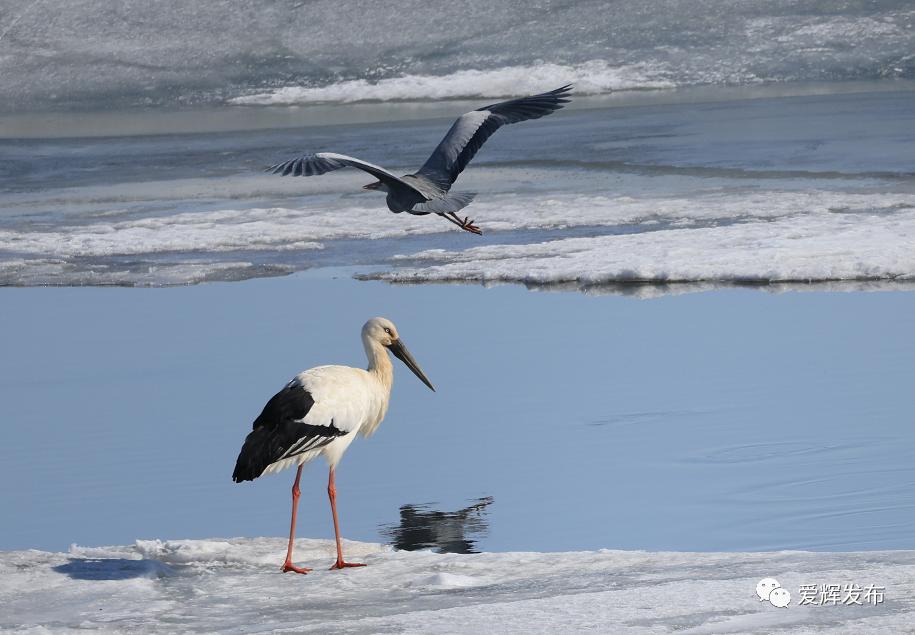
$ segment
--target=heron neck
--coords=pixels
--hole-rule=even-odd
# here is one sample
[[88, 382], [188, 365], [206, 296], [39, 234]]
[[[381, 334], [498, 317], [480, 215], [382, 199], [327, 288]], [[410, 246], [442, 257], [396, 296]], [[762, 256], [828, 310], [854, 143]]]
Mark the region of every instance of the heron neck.
[[389, 391], [393, 382], [393, 366], [387, 351], [388, 350], [376, 341], [365, 338], [364, 345], [369, 364], [368, 365], [368, 372], [374, 374]]

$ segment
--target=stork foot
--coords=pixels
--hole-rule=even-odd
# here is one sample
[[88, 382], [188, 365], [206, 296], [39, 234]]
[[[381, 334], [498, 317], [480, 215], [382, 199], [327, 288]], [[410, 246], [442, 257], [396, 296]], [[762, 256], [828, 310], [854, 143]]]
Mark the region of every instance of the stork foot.
[[289, 572], [293, 572], [301, 574], [306, 574], [313, 570], [312, 569], [303, 567], [298, 567], [292, 564], [292, 562], [287, 560], [284, 564], [282, 568], [283, 573]]
[[357, 567], [363, 567], [367, 565], [360, 563], [353, 563], [345, 562], [342, 560], [338, 560], [329, 570], [338, 570], [346, 568]]

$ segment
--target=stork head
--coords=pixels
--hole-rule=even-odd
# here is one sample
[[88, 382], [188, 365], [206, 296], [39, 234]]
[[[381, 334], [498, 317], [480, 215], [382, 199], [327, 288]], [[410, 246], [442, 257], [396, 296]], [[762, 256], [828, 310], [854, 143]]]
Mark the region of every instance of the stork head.
[[377, 181], [363, 186], [363, 189], [367, 190], [384, 191], [384, 185], [381, 181]]
[[367, 321], [363, 327], [362, 332], [363, 340], [367, 342], [375, 342], [386, 348], [409, 368], [426, 386], [435, 391], [434, 387], [421, 368], [404, 345], [394, 324], [386, 318], [376, 317]]

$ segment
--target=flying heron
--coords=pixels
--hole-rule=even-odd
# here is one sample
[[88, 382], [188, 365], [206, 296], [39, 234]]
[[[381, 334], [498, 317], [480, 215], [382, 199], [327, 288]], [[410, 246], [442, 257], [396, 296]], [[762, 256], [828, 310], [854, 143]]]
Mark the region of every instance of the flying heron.
[[477, 194], [466, 192], [449, 192], [452, 185], [486, 140], [501, 126], [546, 116], [563, 107], [569, 100], [571, 84], [549, 92], [502, 102], [477, 109], [459, 117], [422, 167], [415, 173], [399, 177], [379, 166], [347, 155], [325, 152], [307, 155], [273, 165], [265, 171], [284, 176], [308, 176], [321, 174], [346, 167], [358, 168], [376, 177], [378, 181], [365, 185], [363, 189], [387, 192], [387, 207], [394, 213], [406, 212], [416, 215], [436, 214], [457, 225], [462, 229], [479, 235], [483, 233], [467, 216], [462, 219], [456, 214], [471, 202]]
[[367, 370], [343, 366], [320, 366], [301, 372], [269, 400], [253, 424], [253, 430], [248, 434], [238, 457], [233, 474], [233, 481], [241, 483], [297, 464], [297, 470], [292, 490], [292, 513], [289, 540], [282, 572], [307, 573], [310, 569], [293, 565], [292, 559], [297, 510], [300, 493], [299, 483], [304, 464], [322, 454], [329, 463], [328, 491], [335, 533], [337, 559], [331, 570], [365, 565], [344, 562], [336, 505], [335, 467], [358, 432], [367, 437], [374, 432], [387, 412], [393, 379], [393, 369], [387, 350], [397, 357], [427, 386], [434, 391], [434, 387], [405, 346], [392, 321], [378, 316], [366, 322], [360, 333], [369, 364]]

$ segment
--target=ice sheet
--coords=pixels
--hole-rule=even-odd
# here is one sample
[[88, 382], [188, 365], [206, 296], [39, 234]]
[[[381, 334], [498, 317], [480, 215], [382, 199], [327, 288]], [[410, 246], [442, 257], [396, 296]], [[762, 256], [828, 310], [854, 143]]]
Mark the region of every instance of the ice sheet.
[[[396, 259], [413, 265], [367, 276], [396, 282], [443, 281], [518, 282], [538, 284], [572, 282], [586, 284], [622, 282], [760, 282], [860, 280], [910, 280], [915, 278], [915, 213], [909, 200], [873, 207], [861, 198], [845, 197], [842, 207], [831, 207], [840, 199], [814, 192], [787, 196], [772, 193], [724, 203], [729, 211], [696, 201], [669, 201], [654, 206], [641, 199], [636, 212], [624, 203], [615, 208], [619, 222], [646, 222], [645, 214], [653, 207], [656, 218], [671, 221], [675, 227], [663, 226], [657, 231], [565, 239], [532, 244], [483, 246], [460, 251], [428, 250]], [[698, 223], [703, 218], [719, 219], [709, 224]]]
[[[106, 109], [116, 106], [184, 106], [243, 98], [247, 103], [427, 99], [449, 96], [515, 95], [575, 81], [588, 91], [656, 88], [660, 86], [897, 78], [913, 77], [913, 13], [910, 3], [899, 0], [877, 3], [857, 2], [825, 7], [815, 2], [763, 0], [746, 5], [694, 0], [685, 12], [680, 3], [663, 0], [612, 6], [593, 1], [540, 4], [475, 0], [450, 7], [402, 0], [383, 6], [352, 2], [284, 2], [255, 7], [241, 0], [161, 11], [140, 0], [125, 0], [115, 10], [100, 0], [74, 0], [64, 4], [5, 0], [0, 6], [0, 112], [75, 108]], [[424, 28], [404, 28], [404, 15]]]
[[[497, 628], [501, 632], [594, 632], [613, 626], [616, 633], [767, 633], [784, 628], [796, 633], [902, 632], [910, 627], [915, 615], [915, 552], [812, 553], [808, 552], [704, 553], [609, 551], [554, 553], [486, 553], [465, 555], [394, 551], [380, 544], [344, 542], [348, 558], [370, 565], [337, 573], [325, 569], [334, 559], [332, 541], [298, 539], [296, 560], [316, 569], [305, 577], [278, 572], [286, 546], [281, 538], [234, 538], [205, 540], [139, 540], [131, 546], [90, 548], [73, 546], [68, 553], [25, 551], [0, 553], [0, 600], [4, 607], [0, 627], [20, 632], [66, 632], [90, 628], [110, 632], [321, 632], [476, 633]], [[861, 604], [799, 604], [800, 585], [873, 585], [884, 589], [883, 602], [861, 600]], [[774, 577], [793, 595], [789, 606], [780, 609], [756, 597], [756, 585], [763, 577]]]

